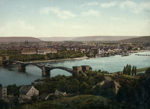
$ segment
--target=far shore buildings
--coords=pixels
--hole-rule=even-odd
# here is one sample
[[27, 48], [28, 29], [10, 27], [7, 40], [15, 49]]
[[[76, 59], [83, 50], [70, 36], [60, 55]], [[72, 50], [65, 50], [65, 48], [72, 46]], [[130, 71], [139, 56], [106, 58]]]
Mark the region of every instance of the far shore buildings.
[[38, 48], [37, 53], [38, 54], [44, 54], [53, 53], [57, 53], [57, 50], [53, 48]]
[[22, 48], [21, 50], [21, 54], [37, 54], [37, 48], [33, 48], [29, 47], [31, 48]]
[[21, 54], [44, 54], [53, 53], [57, 53], [57, 50], [53, 48], [45, 48], [47, 47], [43, 48], [38, 48], [34, 47], [36, 48], [32, 47], [28, 47], [30, 48], [22, 48], [20, 51]]

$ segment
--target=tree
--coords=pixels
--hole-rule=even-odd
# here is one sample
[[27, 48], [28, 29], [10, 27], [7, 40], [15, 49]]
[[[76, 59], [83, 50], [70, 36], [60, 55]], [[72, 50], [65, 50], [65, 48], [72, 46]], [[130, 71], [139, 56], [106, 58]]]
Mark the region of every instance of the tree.
[[128, 72], [127, 72], [129, 76], [131, 72], [131, 65], [129, 65], [127, 69], [128, 69]]
[[135, 76], [137, 73], [137, 67], [135, 65]]
[[134, 73], [134, 65], [132, 68], [132, 77]]
[[145, 72], [145, 74], [150, 74], [150, 68], [148, 68]]
[[131, 65], [129, 65], [127, 64], [125, 68], [124, 66], [123, 73], [124, 74], [130, 75], [132, 72], [132, 77], [134, 73], [135, 75], [135, 67], [133, 66], [131, 71]]
[[124, 66], [123, 73], [124, 74], [126, 74], [125, 68]]

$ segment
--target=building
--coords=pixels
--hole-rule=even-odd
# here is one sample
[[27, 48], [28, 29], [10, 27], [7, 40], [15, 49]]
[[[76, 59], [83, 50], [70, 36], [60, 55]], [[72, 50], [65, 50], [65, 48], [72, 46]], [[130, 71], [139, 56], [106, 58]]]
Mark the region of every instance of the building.
[[56, 90], [54, 94], [56, 96], [63, 96], [67, 95], [66, 92], [63, 92]]
[[97, 51], [97, 54], [102, 54], [106, 52], [104, 50], [99, 48]]
[[38, 54], [44, 54], [53, 53], [57, 53], [57, 50], [53, 48], [38, 48], [37, 53]]
[[91, 70], [91, 67], [87, 65], [80, 66], [82, 67], [82, 70], [83, 72]]
[[48, 100], [50, 96], [54, 96], [54, 94], [52, 93], [48, 94], [42, 94], [38, 97], [43, 100]]
[[35, 88], [34, 87], [34, 86], [29, 85], [27, 86], [22, 86], [19, 91], [20, 95], [19, 93], [20, 98], [25, 99], [31, 99], [33, 95], [34, 96], [37, 96], [38, 98], [39, 94], [39, 91]]
[[75, 74], [79, 74], [80, 71], [82, 71], [82, 67], [80, 66], [73, 66], [73, 73]]
[[21, 54], [37, 54], [37, 48], [22, 48], [21, 50]]
[[3, 99], [7, 97], [7, 88], [5, 87], [4, 89], [1, 85], [0, 87], [0, 99]]

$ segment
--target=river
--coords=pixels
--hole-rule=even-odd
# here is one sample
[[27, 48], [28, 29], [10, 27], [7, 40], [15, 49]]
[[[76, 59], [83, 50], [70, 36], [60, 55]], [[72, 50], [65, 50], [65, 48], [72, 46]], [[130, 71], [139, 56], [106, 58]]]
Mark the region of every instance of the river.
[[[107, 71], [111, 73], [118, 71], [122, 71], [124, 66], [125, 66], [128, 64], [130, 64], [132, 66], [137, 66], [137, 70], [138, 68], [149, 67], [150, 65], [150, 56], [140, 56], [134, 55], [137, 53], [135, 53], [128, 56], [125, 56], [123, 57], [119, 55], [107, 57], [92, 58], [88, 59], [78, 60], [62, 61], [58, 62], [54, 62], [40, 63], [42, 64], [56, 66], [62, 66], [70, 68], [73, 66], [89, 65], [91, 66], [93, 70], [103, 70]], [[18, 85], [25, 85], [32, 84], [30, 83], [37, 79], [41, 79], [45, 77], [42, 77], [41, 69], [38, 68], [38, 67], [31, 65], [27, 66], [25, 72], [19, 72], [18, 70], [18, 66], [16, 65], [12, 65], [8, 66], [0, 66], [0, 84], [2, 84], [4, 86], [15, 84]], [[51, 71], [51, 77], [55, 77], [55, 76], [60, 74], [61, 75], [70, 76], [71, 74], [65, 71], [57, 69]], [[137, 54], [146, 54], [150, 55], [150, 51], [146, 52], [141, 52]]]

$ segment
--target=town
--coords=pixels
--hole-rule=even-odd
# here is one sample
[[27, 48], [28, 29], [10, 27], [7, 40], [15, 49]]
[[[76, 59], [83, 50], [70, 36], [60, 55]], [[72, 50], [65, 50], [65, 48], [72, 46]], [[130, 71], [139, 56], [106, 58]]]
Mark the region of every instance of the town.
[[1, 43], [0, 45], [0, 49], [3, 50], [12, 50], [17, 51], [18, 54], [29, 54], [27, 55], [38, 54], [43, 55], [51, 53], [58, 53], [58, 51], [64, 51], [62, 50], [71, 51], [77, 51], [83, 53], [87, 56], [89, 57], [102, 56], [102, 57], [104, 56], [121, 55], [126, 55], [133, 52], [137, 50], [141, 50], [145, 49], [143, 44], [141, 43], [136, 43], [138, 44], [132, 43], [109, 43], [87, 42], [34, 42], [36, 43], [32, 42], [25, 41], [24, 43]]

